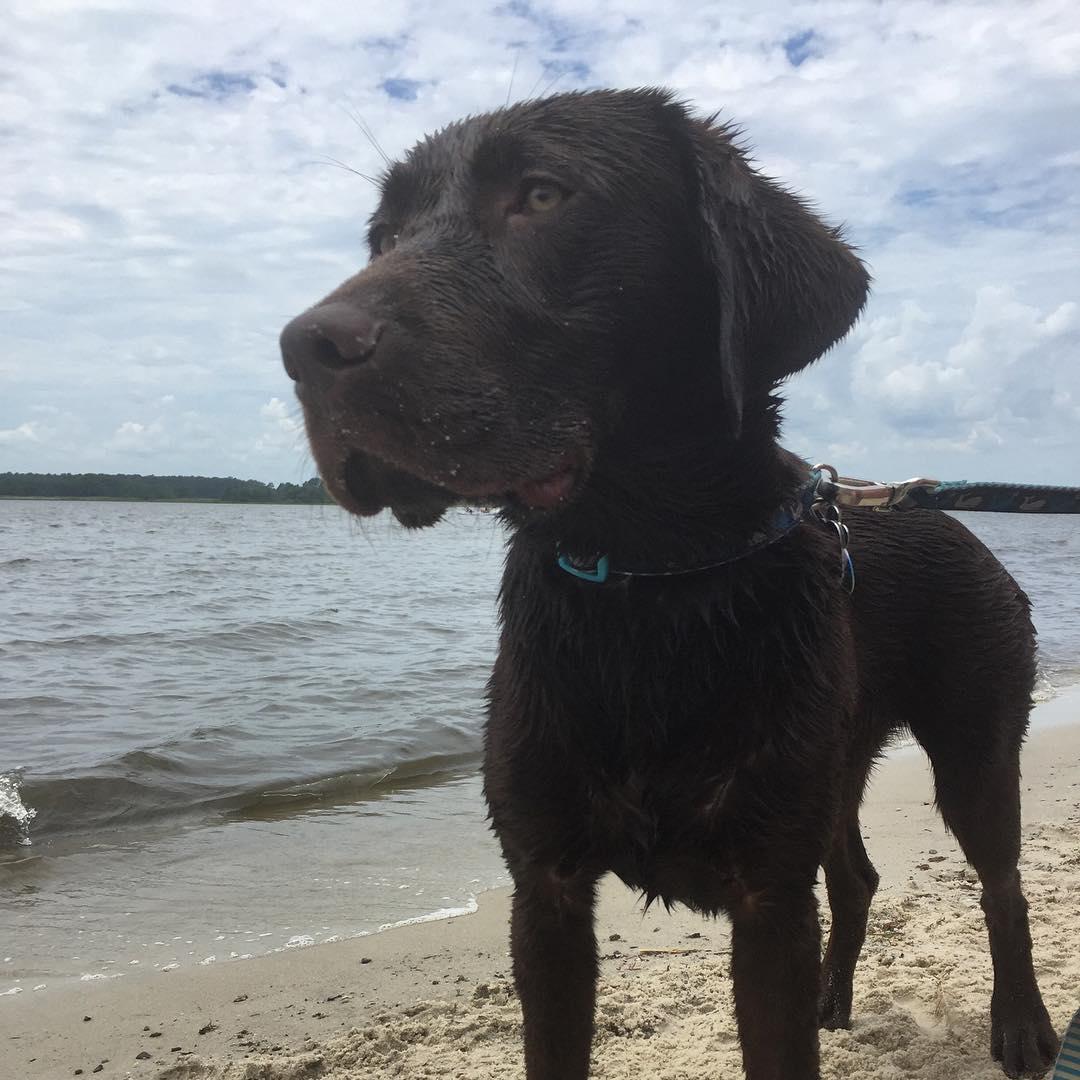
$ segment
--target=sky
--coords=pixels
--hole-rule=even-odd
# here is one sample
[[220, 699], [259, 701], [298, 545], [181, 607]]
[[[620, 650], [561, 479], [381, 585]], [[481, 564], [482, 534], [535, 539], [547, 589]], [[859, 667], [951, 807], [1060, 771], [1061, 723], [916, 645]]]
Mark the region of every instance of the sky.
[[785, 443], [808, 459], [832, 462], [846, 476], [1080, 483], [1080, 9], [1073, 0], [958, 2], [832, 0], [816, 3], [583, 0], [397, 0], [393, 3], [256, 0], [244, 3], [8, 0], [0, 54], [0, 471], [234, 474], [274, 482], [303, 480], [314, 472], [276, 341], [282, 325], [365, 264], [364, 224], [376, 201], [370, 177], [384, 165], [364, 126], [392, 158], [447, 121], [551, 90], [660, 85], [742, 127], [759, 167], [809, 198], [832, 222], [842, 222], [875, 276], [873, 299], [848, 339], [787, 385]]

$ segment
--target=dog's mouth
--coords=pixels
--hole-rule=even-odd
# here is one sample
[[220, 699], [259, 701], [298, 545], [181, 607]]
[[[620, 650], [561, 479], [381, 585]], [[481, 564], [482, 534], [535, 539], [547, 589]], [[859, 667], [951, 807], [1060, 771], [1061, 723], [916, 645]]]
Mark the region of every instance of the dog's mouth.
[[505, 483], [489, 481], [470, 483], [460, 474], [452, 487], [443, 483], [435, 483], [382, 461], [366, 452], [352, 451], [346, 458], [337, 483], [328, 484], [332, 495], [347, 509], [360, 516], [370, 516], [388, 508], [402, 524], [412, 528], [421, 528], [436, 523], [452, 505], [497, 507], [512, 503], [532, 511], [552, 512], [571, 501], [581, 484], [587, 470], [587, 457], [583, 451], [566, 452], [560, 455], [554, 467], [522, 481]]
[[450, 491], [381, 462], [365, 453], [353, 451], [346, 459], [337, 483], [327, 483], [330, 494], [346, 509], [359, 516], [369, 517], [389, 508], [400, 523], [408, 528], [422, 528], [435, 524], [451, 506], [460, 500]]

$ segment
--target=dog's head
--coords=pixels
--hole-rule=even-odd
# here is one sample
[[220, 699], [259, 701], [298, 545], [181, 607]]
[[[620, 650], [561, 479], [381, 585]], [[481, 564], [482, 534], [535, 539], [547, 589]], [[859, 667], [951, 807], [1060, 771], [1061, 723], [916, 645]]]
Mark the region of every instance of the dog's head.
[[849, 329], [865, 300], [868, 277], [853, 252], [797, 198], [753, 171], [725, 128], [692, 116], [666, 92], [649, 90], [558, 95], [456, 123], [421, 142], [382, 177], [382, 199], [370, 222], [371, 264], [288, 325], [281, 336], [285, 365], [296, 384], [316, 462], [332, 496], [362, 516], [389, 507], [406, 526], [431, 525], [454, 502], [501, 504], [514, 515], [551, 514], [574, 504], [614, 443], [656, 438], [647, 429], [656, 415], [677, 431], [682, 402], [713, 418], [711, 439], [739, 440], [744, 410], [761, 409], [775, 383], [818, 357]]

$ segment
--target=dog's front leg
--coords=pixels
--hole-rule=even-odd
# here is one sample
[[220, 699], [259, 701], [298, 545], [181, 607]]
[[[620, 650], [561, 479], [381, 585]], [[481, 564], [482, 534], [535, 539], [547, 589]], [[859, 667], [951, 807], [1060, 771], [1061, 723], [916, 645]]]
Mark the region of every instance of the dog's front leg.
[[589, 1064], [597, 972], [597, 954], [594, 928], [595, 878], [565, 878], [548, 869], [516, 873], [511, 922], [511, 947], [515, 982], [523, 1010], [526, 1071], [527, 1080], [585, 1080]]
[[747, 1080], [819, 1080], [817, 1005], [820, 962], [820, 931], [812, 882], [748, 891], [742, 903], [732, 913], [732, 969], [737, 1020]]

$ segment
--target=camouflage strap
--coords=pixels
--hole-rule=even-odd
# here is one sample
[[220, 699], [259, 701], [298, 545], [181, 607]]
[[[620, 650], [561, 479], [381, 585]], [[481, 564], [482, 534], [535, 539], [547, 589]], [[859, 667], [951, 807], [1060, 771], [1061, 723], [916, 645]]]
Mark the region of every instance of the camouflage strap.
[[880, 510], [918, 508], [963, 511], [1056, 514], [1080, 514], [1080, 488], [1068, 487], [958, 481], [944, 482], [923, 478], [916, 478], [896, 483], [881, 483], [838, 477], [830, 465], [817, 465], [822, 476], [818, 489], [820, 496], [841, 508], [860, 507]]
[[947, 482], [932, 489], [913, 489], [907, 496], [907, 505], [953, 510], [1017, 513], [1061, 514], [1080, 514], [1080, 488], [992, 483]]

